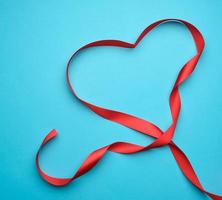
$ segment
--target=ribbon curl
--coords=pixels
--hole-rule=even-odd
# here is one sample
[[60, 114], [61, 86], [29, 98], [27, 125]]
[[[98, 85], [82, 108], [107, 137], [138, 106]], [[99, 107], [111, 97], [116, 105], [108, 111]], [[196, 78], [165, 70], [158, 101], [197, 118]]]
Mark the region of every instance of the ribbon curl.
[[[124, 142], [116, 142], [103, 147], [92, 152], [88, 156], [83, 162], [75, 174], [69, 178], [58, 178], [50, 176], [41, 169], [39, 163], [39, 154], [44, 145], [57, 135], [57, 131], [54, 129], [47, 134], [40, 147], [36, 155], [36, 166], [41, 177], [47, 182], [55, 186], [65, 186], [77, 178], [83, 175], [93, 168], [102, 158], [106, 153], [108, 151], [124, 154], [131, 154], [156, 148], [168, 145], [178, 165], [186, 178], [199, 190], [214, 200], [222, 200], [222, 196], [211, 193], [204, 189], [193, 168], [190, 162], [183, 151], [172, 141], [180, 112], [181, 104], [179, 89], [179, 87], [192, 73], [201, 55], [204, 48], [204, 40], [202, 35], [196, 27], [186, 21], [178, 19], [165, 19], [156, 22], [147, 27], [139, 36], [135, 43], [133, 44], [118, 40], [101, 40], [90, 43], [80, 48], [72, 55], [67, 64], [66, 77], [68, 85], [73, 95], [82, 103], [98, 115], [106, 119], [117, 123], [134, 130], [154, 138], [156, 139], [150, 144], [146, 146], [142, 146], [135, 144]], [[172, 123], [166, 131], [162, 131], [158, 126], [150, 122], [132, 115], [121, 112], [100, 107], [89, 103], [77, 96], [71, 84], [69, 74], [70, 65], [76, 55], [85, 49], [94, 47], [105, 46], [111, 46], [125, 48], [135, 48], [146, 35], [154, 28], [163, 23], [170, 22], [173, 21], [183, 24], [190, 32], [194, 40], [197, 52], [182, 68], [179, 73], [169, 97], [169, 102], [172, 119]]]

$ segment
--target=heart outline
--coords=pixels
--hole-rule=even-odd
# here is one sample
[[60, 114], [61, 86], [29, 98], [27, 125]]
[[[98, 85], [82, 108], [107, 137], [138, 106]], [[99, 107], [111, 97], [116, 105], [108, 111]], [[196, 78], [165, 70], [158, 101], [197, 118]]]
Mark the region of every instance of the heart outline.
[[[113, 152], [129, 154], [147, 150], [167, 145], [169, 145], [171, 152], [172, 152], [177, 163], [188, 180], [202, 192], [215, 200], [222, 200], [222, 197], [206, 191], [201, 184], [191, 164], [186, 156], [183, 152], [172, 140], [176, 126], [180, 111], [181, 103], [178, 87], [188, 78], [195, 68], [204, 48], [204, 40], [202, 35], [196, 27], [186, 21], [178, 19], [163, 19], [165, 20], [160, 20], [150, 25], [142, 32], [134, 43], [130, 43], [118, 40], [101, 40], [90, 43], [78, 49], [71, 57], [68, 62], [66, 72], [66, 77], [68, 85], [73, 95], [86, 106], [98, 115], [104, 118], [150, 136], [156, 138], [154, 142], [145, 147], [125, 142], [116, 142], [94, 151], [88, 156], [74, 175], [70, 178], [56, 178], [48, 175], [44, 172], [41, 169], [38, 161], [39, 153], [43, 146], [57, 135], [57, 131], [54, 129], [45, 137], [36, 155], [36, 163], [38, 171], [42, 178], [47, 182], [55, 186], [62, 186], [66, 185], [87, 172], [95, 166], [108, 150]], [[103, 46], [112, 46], [124, 48], [136, 48], [137, 46], [142, 40], [152, 29], [161, 24], [170, 21], [178, 22], [183, 24], [188, 28], [192, 35], [196, 46], [197, 52], [182, 68], [179, 73], [170, 95], [170, 107], [173, 124], [164, 132], [152, 123], [128, 114], [117, 111], [111, 110], [97, 106], [85, 101], [77, 96], [70, 82], [69, 73], [70, 64], [76, 55], [83, 50], [89, 48]]]

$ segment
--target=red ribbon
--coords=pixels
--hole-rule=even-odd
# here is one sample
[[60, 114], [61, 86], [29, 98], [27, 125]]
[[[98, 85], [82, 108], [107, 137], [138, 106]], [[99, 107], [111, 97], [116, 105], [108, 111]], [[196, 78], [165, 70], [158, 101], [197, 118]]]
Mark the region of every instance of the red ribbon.
[[[201, 184], [191, 164], [186, 156], [183, 152], [172, 140], [179, 116], [181, 105], [180, 95], [178, 87], [188, 78], [193, 71], [199, 59], [204, 48], [204, 39], [198, 29], [191, 24], [185, 21], [177, 19], [165, 19], [156, 22], [147, 27], [139, 36], [135, 43], [133, 44], [117, 40], [102, 40], [93, 42], [86, 45], [77, 50], [70, 58], [67, 65], [66, 76], [68, 85], [73, 95], [81, 102], [91, 110], [100, 116], [108, 120], [115, 122], [149, 136], [155, 138], [154, 142], [146, 146], [142, 146], [135, 144], [124, 142], [116, 142], [103, 147], [94, 151], [87, 157], [74, 175], [69, 178], [58, 178], [47, 175], [44, 171], [41, 170], [39, 163], [39, 153], [46, 143], [52, 139], [57, 135], [57, 131], [53, 129], [44, 139], [36, 155], [36, 166], [41, 177], [47, 182], [55, 186], [63, 186], [68, 184], [77, 178], [88, 172], [90, 170], [100, 161], [107, 151], [124, 154], [130, 154], [148, 150], [163, 146], [168, 145], [178, 165], [185, 176], [194, 186], [214, 200], [222, 200], [222, 196], [216, 195], [205, 190]], [[152, 29], [161, 24], [170, 21], [178, 22], [186, 26], [191, 33], [196, 46], [197, 53], [183, 66], [179, 73], [170, 95], [169, 100], [170, 107], [172, 118], [172, 123], [166, 131], [163, 131], [158, 127], [152, 123], [131, 115], [117, 111], [111, 110], [94, 105], [84, 100], [77, 96], [70, 82], [69, 73], [70, 64], [76, 55], [85, 49], [93, 47], [104, 46], [112, 46], [126, 48], [135, 48], [140, 42]]]

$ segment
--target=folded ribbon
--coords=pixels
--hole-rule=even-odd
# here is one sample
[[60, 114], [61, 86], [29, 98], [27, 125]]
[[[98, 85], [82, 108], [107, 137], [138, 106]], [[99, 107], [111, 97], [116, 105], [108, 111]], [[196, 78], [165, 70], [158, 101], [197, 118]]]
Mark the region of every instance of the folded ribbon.
[[[57, 131], [54, 129], [50, 132], [48, 134], [43, 141], [36, 155], [36, 166], [41, 177], [47, 182], [55, 186], [63, 186], [68, 184], [77, 178], [81, 176], [93, 168], [102, 158], [106, 153], [108, 151], [124, 154], [130, 154], [139, 152], [168, 145], [178, 165], [185, 176], [194, 186], [214, 200], [222, 200], [222, 196], [217, 195], [209, 192], [204, 189], [199, 180], [190, 162], [184, 153], [172, 140], [179, 116], [181, 105], [180, 95], [178, 87], [188, 78], [193, 71], [199, 59], [204, 48], [204, 40], [202, 35], [196, 27], [186, 21], [178, 19], [165, 19], [156, 22], [147, 27], [139, 36], [135, 43], [131, 44], [123, 41], [115, 40], [101, 40], [90, 43], [80, 48], [72, 55], [67, 64], [66, 77], [68, 85], [73, 95], [81, 102], [91, 110], [100, 116], [106, 119], [120, 124], [136, 131], [155, 138], [155, 140], [150, 144], [146, 146], [142, 146], [135, 144], [124, 142], [116, 142], [103, 147], [94, 151], [87, 157], [73, 176], [69, 178], [58, 178], [47, 175], [40, 167], [39, 162], [39, 153], [46, 143], [52, 139], [57, 135]], [[121, 112], [100, 107], [89, 103], [77, 96], [71, 84], [69, 74], [70, 65], [75, 56], [83, 50], [88, 48], [102, 46], [110, 46], [126, 48], [135, 48], [140, 42], [152, 29], [161, 24], [166, 22], [170, 22], [173, 21], [185, 25], [191, 33], [195, 43], [197, 52], [181, 69], [170, 94], [169, 101], [172, 119], [172, 123], [166, 131], [162, 131], [159, 127], [152, 123], [143, 119]]]

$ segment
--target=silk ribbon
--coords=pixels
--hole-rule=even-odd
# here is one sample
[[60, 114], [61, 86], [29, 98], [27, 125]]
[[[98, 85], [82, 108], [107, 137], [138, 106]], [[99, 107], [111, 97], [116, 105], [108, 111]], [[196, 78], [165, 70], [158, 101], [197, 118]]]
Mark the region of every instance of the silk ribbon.
[[[66, 79], [69, 87], [73, 95], [82, 103], [95, 113], [100, 116], [108, 120], [112, 121], [156, 139], [152, 143], [145, 146], [124, 142], [116, 142], [105, 146], [90, 153], [73, 176], [69, 178], [58, 178], [50, 176], [41, 169], [39, 163], [39, 154], [44, 145], [57, 135], [57, 131], [54, 129], [47, 134], [42, 143], [36, 155], [36, 163], [37, 169], [41, 177], [47, 182], [55, 186], [65, 186], [77, 178], [83, 175], [93, 168], [102, 158], [106, 153], [108, 151], [124, 154], [131, 154], [156, 148], [168, 145], [179, 167], [187, 179], [198, 189], [214, 200], [222, 200], [222, 196], [211, 193], [205, 190], [186, 155], [172, 140], [180, 112], [181, 104], [179, 89], [179, 87], [192, 73], [201, 55], [204, 48], [204, 40], [202, 35], [196, 27], [186, 21], [178, 19], [165, 19], [156, 22], [148, 26], [139, 36], [135, 43], [130, 43], [118, 40], [101, 40], [90, 43], [80, 48], [72, 55], [67, 64], [66, 75]], [[75, 92], [70, 81], [69, 71], [71, 63], [77, 54], [85, 49], [102, 46], [111, 46], [125, 48], [135, 48], [148, 33], [154, 28], [163, 23], [174, 21], [183, 24], [190, 32], [195, 43], [196, 49], [196, 54], [187, 62], [185, 64], [180, 71], [170, 94], [169, 101], [172, 119], [172, 123], [167, 130], [163, 131], [157, 126], [150, 122], [132, 115], [121, 112], [100, 107], [92, 104], [80, 98]]]

